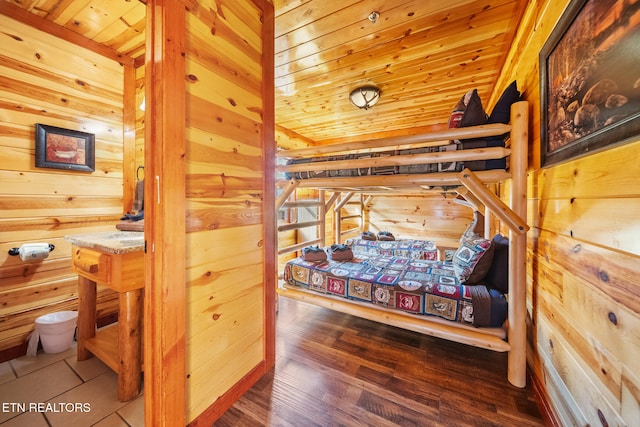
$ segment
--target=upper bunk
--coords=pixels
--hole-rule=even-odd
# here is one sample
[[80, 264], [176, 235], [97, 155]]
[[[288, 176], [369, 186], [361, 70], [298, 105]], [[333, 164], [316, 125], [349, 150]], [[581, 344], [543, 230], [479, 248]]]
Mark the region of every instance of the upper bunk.
[[[510, 105], [510, 123], [498, 123], [441, 130], [426, 134], [389, 138], [370, 141], [326, 145], [279, 151], [276, 156], [291, 160], [289, 164], [277, 166], [276, 171], [290, 174], [290, 178], [276, 181], [282, 190], [276, 202], [276, 208], [280, 208], [296, 188], [307, 188], [341, 192], [356, 192], [368, 194], [416, 194], [453, 189], [476, 206], [481, 203], [513, 230], [522, 234], [528, 229], [526, 222], [487, 188], [485, 184], [497, 183], [513, 178], [512, 197], [526, 200], [526, 178], [528, 163], [528, 101], [518, 101]], [[485, 146], [481, 148], [457, 149], [469, 141], [476, 142], [497, 139], [504, 142], [504, 146]], [[500, 165], [502, 161], [502, 169], [472, 170], [466, 165], [473, 164]], [[395, 173], [379, 173], [358, 175], [360, 170], [374, 171], [391, 170]], [[456, 168], [450, 164], [462, 165]], [[397, 173], [405, 171], [412, 173]]]
[[[498, 183], [527, 170], [528, 125], [527, 120], [528, 104], [525, 100], [511, 104], [511, 124], [499, 123], [446, 129], [426, 134], [396, 137], [367, 141], [344, 143], [278, 151], [276, 156], [288, 159], [288, 164], [277, 166], [275, 171], [285, 173], [289, 178], [277, 182], [290, 195], [294, 188], [309, 188], [336, 191], [352, 191], [373, 194], [384, 192], [393, 193], [421, 193], [444, 187], [456, 187], [462, 185], [462, 172], [472, 171], [476, 178], [485, 183]], [[483, 141], [497, 141], [505, 142], [484, 144]], [[483, 170], [483, 165], [492, 168]]]

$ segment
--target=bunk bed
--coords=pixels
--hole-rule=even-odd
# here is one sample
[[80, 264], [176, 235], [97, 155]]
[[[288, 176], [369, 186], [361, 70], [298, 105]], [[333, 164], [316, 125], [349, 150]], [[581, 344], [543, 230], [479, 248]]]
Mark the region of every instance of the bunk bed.
[[[295, 299], [394, 326], [482, 348], [508, 353], [508, 381], [515, 386], [523, 388], [526, 384], [526, 235], [529, 228], [526, 222], [528, 134], [528, 104], [525, 100], [510, 104], [510, 123], [497, 123], [447, 129], [427, 134], [372, 141], [312, 147], [278, 152], [278, 156], [290, 159], [302, 159], [279, 167], [278, 171], [288, 173], [288, 179], [278, 181], [281, 191], [276, 204], [279, 209], [294, 191], [304, 188], [321, 190], [323, 200], [325, 191], [333, 193], [325, 205], [321, 203], [320, 212], [322, 216], [339, 198], [339, 194], [347, 195], [334, 209], [337, 213], [344, 200], [357, 193], [370, 195], [381, 193], [404, 194], [420, 194], [430, 191], [455, 190], [474, 210], [483, 211], [486, 217], [495, 216], [508, 231], [508, 259], [507, 320], [502, 327], [478, 327], [436, 316], [421, 316], [330, 294], [315, 292], [304, 287], [282, 284], [277, 291], [279, 296]], [[450, 145], [451, 141], [474, 140], [497, 137], [507, 141], [506, 146], [489, 146], [451, 151], [425, 148]], [[506, 168], [474, 170], [464, 166], [471, 162], [501, 160], [507, 158]], [[501, 182], [508, 180], [509, 204], [504, 203], [487, 185]], [[313, 243], [324, 246], [324, 218], [315, 222], [321, 229], [320, 238]], [[301, 245], [294, 246], [287, 250], [302, 250]], [[452, 161], [463, 167], [450, 168]], [[282, 226], [279, 230], [287, 229], [293, 226]], [[361, 175], [361, 170], [370, 171]]]

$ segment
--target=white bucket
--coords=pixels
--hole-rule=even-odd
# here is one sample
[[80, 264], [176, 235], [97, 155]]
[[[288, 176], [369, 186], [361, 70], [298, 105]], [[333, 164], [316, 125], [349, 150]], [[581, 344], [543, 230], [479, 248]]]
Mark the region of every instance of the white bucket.
[[75, 311], [60, 311], [38, 317], [35, 322], [36, 333], [39, 335], [43, 348], [46, 353], [60, 353], [70, 348], [72, 344], [77, 322], [78, 313]]

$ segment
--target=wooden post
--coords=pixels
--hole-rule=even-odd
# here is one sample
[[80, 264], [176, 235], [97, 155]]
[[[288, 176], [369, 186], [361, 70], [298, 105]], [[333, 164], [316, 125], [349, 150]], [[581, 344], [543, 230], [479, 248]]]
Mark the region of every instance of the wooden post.
[[94, 337], [96, 333], [96, 301], [97, 297], [96, 282], [78, 274], [78, 303], [77, 338], [77, 360], [81, 361], [89, 359], [93, 355], [85, 348], [85, 344], [86, 339]]
[[185, 54], [186, 32], [186, 12], [184, 3], [171, 0], [147, 0], [145, 76], [146, 98], [145, 123], [145, 263], [144, 392], [145, 426], [185, 426], [186, 400], [186, 232], [185, 222], [186, 200], [185, 182], [186, 120]]
[[342, 209], [355, 193], [353, 192], [349, 192], [343, 195], [339, 203], [337, 203], [333, 210], [334, 210], [335, 226], [335, 234], [334, 239], [337, 244], [341, 244], [342, 228]]
[[[508, 358], [508, 381], [516, 387], [526, 387], [526, 348], [527, 344], [526, 329], [526, 252], [527, 240], [526, 233], [518, 233], [510, 230], [509, 259], [510, 264], [509, 271], [508, 339], [511, 346]], [[529, 104], [523, 101], [512, 104], [511, 113], [512, 130], [511, 135], [512, 155], [510, 161], [510, 168], [512, 176], [510, 205], [513, 212], [526, 222], [527, 204], [528, 131], [528, 112]]]
[[326, 218], [325, 195], [325, 191], [320, 189], [319, 194], [318, 215], [318, 219], [320, 222], [318, 229], [318, 237], [320, 240], [320, 246], [322, 247], [326, 246]]
[[119, 309], [118, 353], [119, 357], [118, 382], [118, 399], [121, 401], [127, 401], [132, 399], [139, 394], [140, 388], [142, 357], [141, 339], [142, 319], [142, 302], [143, 288], [138, 288], [120, 294]]

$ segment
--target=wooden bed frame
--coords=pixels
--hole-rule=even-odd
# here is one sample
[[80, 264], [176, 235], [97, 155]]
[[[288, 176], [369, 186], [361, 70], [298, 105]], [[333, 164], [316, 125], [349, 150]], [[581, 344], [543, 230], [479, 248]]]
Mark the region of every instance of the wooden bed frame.
[[[280, 166], [278, 171], [323, 170], [362, 167], [394, 166], [411, 164], [492, 159], [509, 156], [509, 170], [469, 171], [440, 173], [318, 178], [300, 180], [278, 181], [283, 190], [276, 202], [277, 209], [283, 206], [290, 195], [298, 188], [310, 188], [333, 192], [330, 202], [321, 207], [320, 211], [323, 215], [341, 192], [372, 194], [383, 192], [398, 194], [419, 194], [444, 186], [458, 186], [458, 192], [477, 210], [484, 209], [485, 216], [494, 215], [509, 229], [509, 267], [508, 318], [505, 331], [501, 328], [475, 328], [429, 316], [419, 316], [303, 290], [280, 287], [277, 291], [279, 295], [417, 332], [495, 351], [508, 352], [508, 381], [516, 387], [526, 387], [526, 233], [529, 228], [526, 222], [528, 147], [528, 102], [520, 101], [511, 106], [511, 125], [496, 124], [445, 130], [428, 134], [357, 143], [338, 144], [277, 152], [278, 157], [295, 158], [334, 154], [373, 152], [425, 147], [454, 139], [466, 139], [500, 135], [510, 132], [510, 148], [498, 147], [456, 151], [368, 158], [345, 161], [337, 160]], [[509, 206], [505, 203], [485, 185], [499, 182], [511, 179]], [[322, 227], [321, 236], [315, 243], [324, 246], [324, 217], [315, 223]], [[301, 249], [310, 242], [306, 242], [284, 249], [289, 252]], [[279, 231], [292, 228], [285, 225]]]

